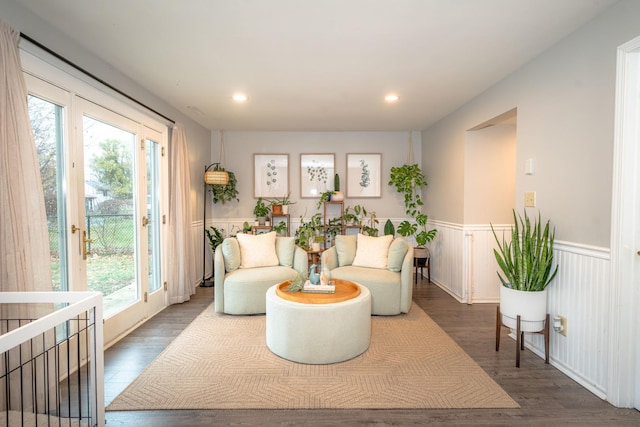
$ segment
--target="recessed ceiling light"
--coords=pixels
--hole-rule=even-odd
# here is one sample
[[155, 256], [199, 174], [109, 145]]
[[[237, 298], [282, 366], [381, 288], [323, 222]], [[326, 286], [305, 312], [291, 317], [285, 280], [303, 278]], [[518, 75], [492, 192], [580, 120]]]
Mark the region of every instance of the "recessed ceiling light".
[[399, 96], [394, 94], [389, 94], [384, 97], [385, 102], [391, 103], [395, 102], [399, 100]]
[[242, 93], [237, 93], [232, 96], [233, 100], [237, 102], [244, 102], [248, 99], [247, 95], [246, 95]]

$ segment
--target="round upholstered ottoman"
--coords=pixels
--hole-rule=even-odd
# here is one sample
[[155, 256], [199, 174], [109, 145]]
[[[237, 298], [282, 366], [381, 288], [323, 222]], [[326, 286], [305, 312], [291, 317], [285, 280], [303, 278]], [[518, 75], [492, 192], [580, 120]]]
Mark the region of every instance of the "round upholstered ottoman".
[[311, 296], [308, 302], [297, 302], [279, 296], [278, 285], [269, 288], [266, 295], [266, 342], [269, 349], [278, 356], [296, 362], [310, 364], [328, 364], [348, 360], [361, 354], [369, 348], [371, 332], [371, 298], [369, 290], [365, 287], [350, 283], [360, 289], [358, 296], [339, 302], [313, 302], [313, 294], [306, 294]]

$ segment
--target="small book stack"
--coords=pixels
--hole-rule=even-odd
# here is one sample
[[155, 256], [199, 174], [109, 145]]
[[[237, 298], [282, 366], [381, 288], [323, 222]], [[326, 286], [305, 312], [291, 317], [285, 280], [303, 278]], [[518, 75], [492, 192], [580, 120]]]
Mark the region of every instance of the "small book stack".
[[314, 285], [307, 280], [301, 292], [310, 293], [335, 293], [335, 284], [332, 280], [329, 284], [325, 285], [320, 285], [322, 284]]

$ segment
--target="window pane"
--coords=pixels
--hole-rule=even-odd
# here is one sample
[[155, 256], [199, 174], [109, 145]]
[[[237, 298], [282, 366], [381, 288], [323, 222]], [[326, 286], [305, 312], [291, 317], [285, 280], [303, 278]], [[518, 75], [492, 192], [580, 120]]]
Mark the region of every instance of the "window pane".
[[64, 188], [66, 188], [64, 178], [63, 133], [62, 129], [63, 107], [29, 94], [28, 101], [28, 109], [40, 166], [40, 172], [43, 186], [46, 212], [48, 224], [53, 290], [69, 290], [68, 281], [67, 250], [66, 233], [66, 208]]
[[91, 241], [87, 243], [87, 286], [89, 290], [102, 292], [104, 296], [104, 314], [108, 317], [136, 301], [140, 295], [136, 279], [135, 187], [135, 134], [120, 129], [90, 117], [85, 116], [83, 120], [84, 144], [86, 238]]
[[146, 144], [147, 192], [147, 216], [149, 220], [148, 231], [148, 250], [149, 286], [150, 292], [160, 289], [161, 284], [160, 263], [160, 224], [161, 220], [160, 215], [159, 184], [159, 144], [147, 139]]

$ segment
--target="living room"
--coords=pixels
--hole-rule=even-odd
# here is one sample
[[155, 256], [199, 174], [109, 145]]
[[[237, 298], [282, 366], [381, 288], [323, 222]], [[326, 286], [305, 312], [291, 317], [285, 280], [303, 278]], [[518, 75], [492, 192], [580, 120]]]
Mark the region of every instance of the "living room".
[[[6, 0], [0, 7], [4, 19], [65, 56], [101, 72], [105, 79], [184, 124], [189, 142], [192, 194], [192, 232], [199, 248], [203, 229], [202, 210], [207, 209], [207, 223], [227, 230], [252, 218], [251, 211], [254, 204], [253, 154], [288, 154], [290, 190], [295, 203], [292, 219], [315, 213], [315, 200], [299, 198], [300, 155], [307, 153], [335, 153], [336, 171], [346, 180], [346, 156], [350, 153], [381, 153], [383, 174], [406, 161], [410, 145], [430, 184], [423, 193], [430, 224], [439, 231], [432, 245], [431, 281], [459, 304], [494, 304], [498, 301], [490, 224], [509, 224], [509, 211], [497, 217], [488, 201], [497, 196], [486, 174], [496, 166], [480, 167], [474, 143], [484, 133], [502, 129], [516, 138], [513, 191], [501, 199], [522, 211], [524, 192], [536, 191], [536, 208], [555, 225], [557, 256], [562, 269], [549, 294], [549, 313], [568, 317], [569, 335], [551, 334], [552, 365], [597, 396], [621, 407], [638, 407], [638, 366], [637, 331], [631, 325], [638, 323], [632, 309], [639, 297], [621, 271], [630, 258], [620, 259], [621, 210], [617, 148], [615, 140], [617, 121], [618, 48], [639, 36], [636, 22], [640, 14], [640, 4], [632, 0], [615, 2], [592, 19], [536, 55], [525, 64], [501, 76], [463, 104], [424, 127], [404, 127], [399, 130], [328, 130], [324, 129], [252, 130], [240, 127], [207, 128], [119, 72], [118, 68], [104, 62], [21, 4]], [[203, 165], [223, 160], [226, 168], [238, 175], [239, 203], [203, 205], [202, 186]], [[362, 202], [382, 220], [402, 220], [404, 213], [400, 197], [382, 179], [381, 198], [346, 200], [354, 204]], [[196, 255], [196, 277], [210, 274], [210, 253], [202, 266], [201, 247]], [[540, 356], [543, 346], [542, 337], [530, 338], [527, 346]], [[253, 102], [251, 93], [248, 104], [235, 109], [238, 121]], [[224, 137], [224, 159], [220, 158], [220, 147]]]

